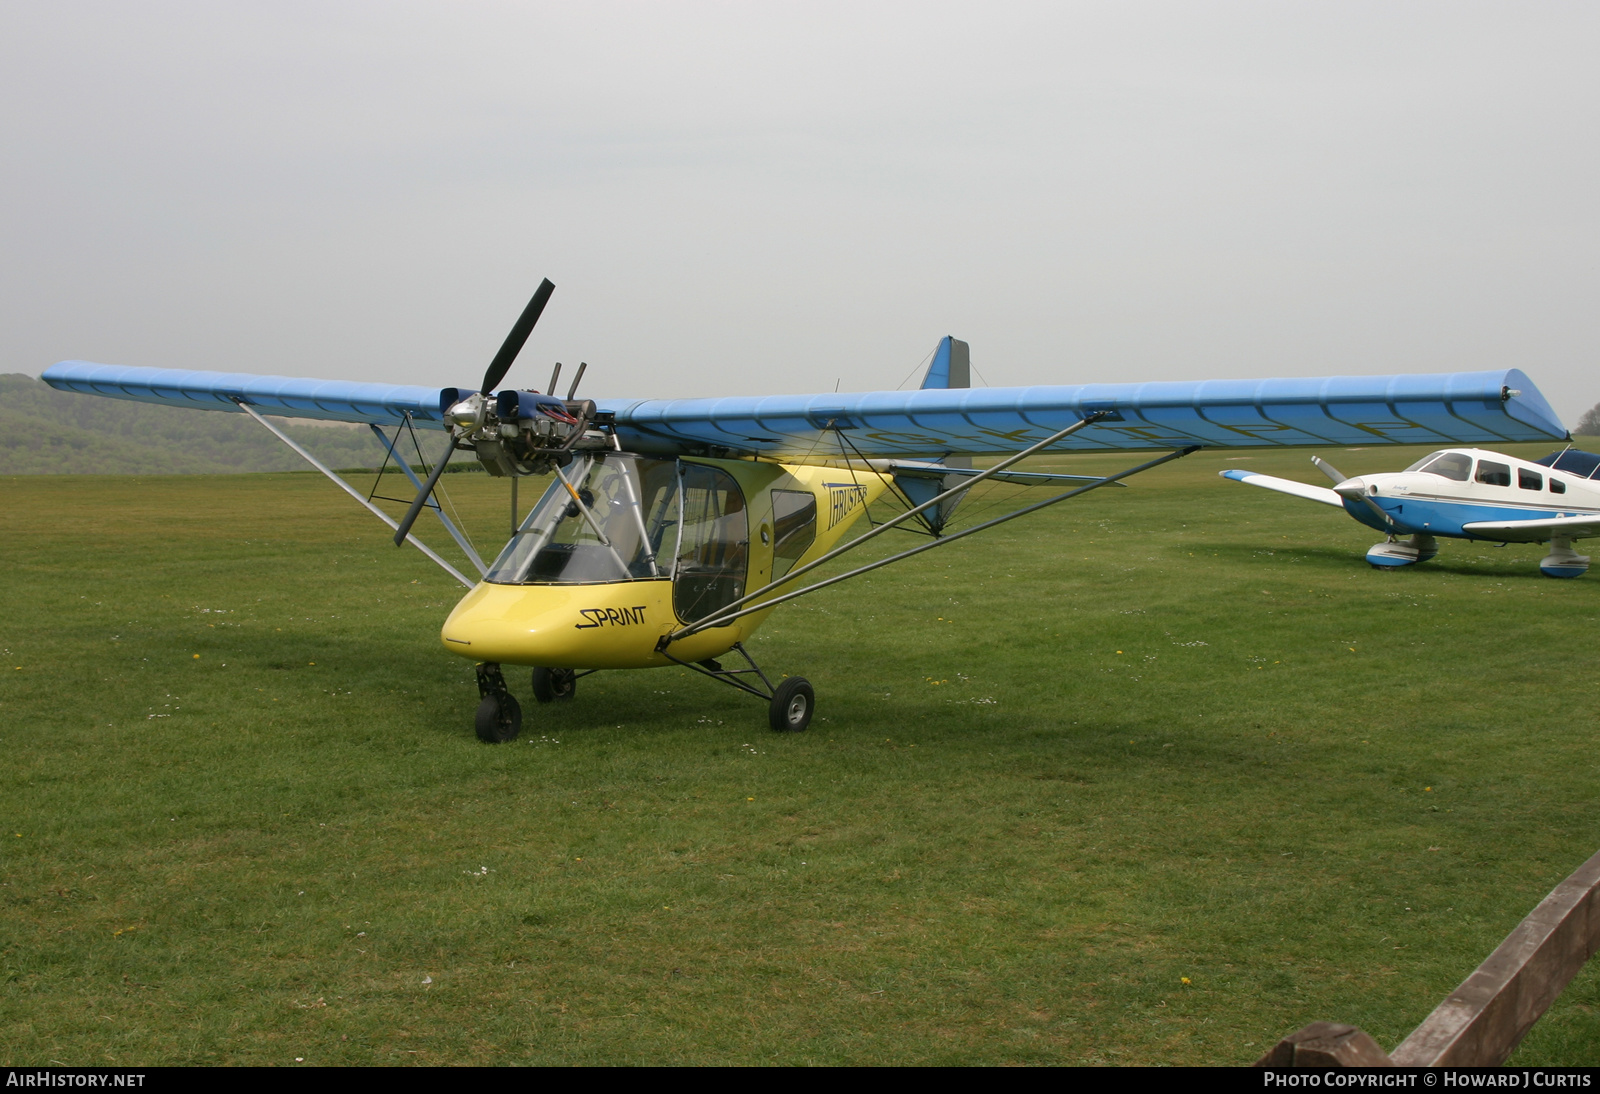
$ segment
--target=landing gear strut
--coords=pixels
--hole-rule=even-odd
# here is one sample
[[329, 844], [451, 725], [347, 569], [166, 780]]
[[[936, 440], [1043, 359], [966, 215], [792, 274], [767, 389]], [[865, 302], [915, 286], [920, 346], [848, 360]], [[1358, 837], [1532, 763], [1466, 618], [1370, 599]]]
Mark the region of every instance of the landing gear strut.
[[537, 667], [532, 670], [531, 684], [536, 701], [542, 704], [569, 701], [574, 697], [578, 672], [569, 668], [553, 668]]
[[514, 739], [520, 731], [522, 720], [520, 705], [508, 691], [499, 664], [485, 663], [476, 667], [481, 699], [475, 715], [475, 731], [481, 740], [491, 743], [502, 743]]
[[[741, 644], [737, 643], [732, 647], [748, 664], [749, 668], [726, 668], [718, 661], [710, 658], [692, 663], [674, 657], [662, 644], [658, 649], [662, 654], [677, 663], [711, 678], [769, 702], [769, 725], [776, 732], [799, 732], [808, 728], [814, 710], [815, 700], [814, 691], [808, 681], [800, 677], [785, 677], [775, 688]], [[759, 687], [743, 678], [752, 676], [761, 683]]]
[[[732, 648], [747, 662], [748, 668], [729, 668], [712, 658], [693, 663], [666, 656], [692, 670], [767, 701], [770, 729], [779, 732], [801, 732], [808, 728], [815, 709], [815, 691], [807, 680], [800, 677], [784, 677], [775, 687], [740, 644]], [[480, 663], [476, 669], [481, 699], [473, 720], [478, 738], [488, 743], [503, 743], [517, 738], [523, 721], [520, 705], [508, 690], [499, 663]], [[581, 672], [568, 668], [535, 667], [530, 678], [535, 699], [541, 704], [570, 701], [575, 694], [577, 679], [595, 670]]]

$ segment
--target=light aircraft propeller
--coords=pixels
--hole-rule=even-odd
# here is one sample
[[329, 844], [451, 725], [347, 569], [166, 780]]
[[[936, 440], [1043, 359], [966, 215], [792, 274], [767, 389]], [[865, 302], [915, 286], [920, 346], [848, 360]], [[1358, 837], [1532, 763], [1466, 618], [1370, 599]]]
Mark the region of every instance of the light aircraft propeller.
[[1329, 462], [1319, 457], [1313, 456], [1312, 461], [1336, 486], [1341, 483], [1347, 481], [1349, 477], [1343, 474]]
[[[489, 396], [501, 383], [524, 346], [550, 298], [555, 286], [547, 277], [541, 283], [526, 306], [488, 367], [476, 399], [466, 399], [449, 410], [452, 422], [463, 429], [481, 428], [487, 409]], [[458, 445], [454, 430], [449, 430], [446, 445], [434, 468], [401, 521], [393, 538], [397, 546], [403, 545], [422, 509], [427, 504]], [[550, 388], [553, 394], [555, 380], [559, 373], [559, 363]]]
[[1320, 457], [1313, 456], [1312, 461], [1334, 484], [1334, 492], [1348, 501], [1359, 502], [1374, 514], [1386, 529], [1393, 530], [1393, 522], [1389, 515], [1368, 496], [1364, 484], [1357, 482], [1346, 486], [1353, 481], [1328, 462]]

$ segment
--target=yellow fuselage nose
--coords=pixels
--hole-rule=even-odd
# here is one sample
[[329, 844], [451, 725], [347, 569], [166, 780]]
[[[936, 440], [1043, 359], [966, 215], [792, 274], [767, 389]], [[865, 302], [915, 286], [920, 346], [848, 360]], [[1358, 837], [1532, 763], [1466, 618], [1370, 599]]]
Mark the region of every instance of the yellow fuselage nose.
[[[672, 582], [666, 579], [594, 584], [507, 585], [480, 583], [459, 602], [442, 627], [442, 644], [453, 653], [477, 661], [579, 669], [657, 667], [673, 663], [655, 649], [661, 637], [683, 625], [674, 612]], [[769, 612], [757, 612], [724, 627], [714, 628], [672, 643], [671, 650], [676, 660], [693, 662], [720, 655], [755, 631]]]

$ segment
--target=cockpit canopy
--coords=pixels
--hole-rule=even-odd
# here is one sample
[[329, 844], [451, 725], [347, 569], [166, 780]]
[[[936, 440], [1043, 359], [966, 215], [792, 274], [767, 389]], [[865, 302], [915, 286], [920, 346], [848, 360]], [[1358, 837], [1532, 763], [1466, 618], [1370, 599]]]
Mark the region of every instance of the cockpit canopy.
[[562, 472], [522, 523], [485, 578], [496, 584], [615, 582], [660, 576], [658, 556], [662, 534], [677, 517], [669, 510], [676, 499], [673, 461], [626, 459], [606, 454], [577, 456]]
[[[1567, 484], [1557, 475], [1543, 475], [1528, 468], [1515, 466], [1504, 457], [1497, 459], [1481, 458], [1494, 453], [1479, 454], [1469, 451], [1440, 450], [1429, 454], [1411, 465], [1405, 471], [1433, 474], [1457, 482], [1466, 482], [1499, 487], [1510, 487], [1514, 484], [1518, 489], [1563, 494], [1567, 492]], [[1600, 456], [1569, 449], [1532, 462], [1573, 475], [1600, 479]]]
[[1471, 474], [1473, 460], [1472, 456], [1466, 453], [1445, 450], [1431, 453], [1405, 469], [1406, 472], [1422, 472], [1435, 474], [1454, 481], [1467, 482]]
[[582, 453], [563, 469], [490, 568], [484, 580], [497, 584], [588, 584], [671, 578], [674, 582], [674, 603], [680, 617], [694, 620], [743, 595], [749, 563], [749, 523], [745, 498], [735, 478], [717, 467], [680, 460], [651, 459], [622, 452]]

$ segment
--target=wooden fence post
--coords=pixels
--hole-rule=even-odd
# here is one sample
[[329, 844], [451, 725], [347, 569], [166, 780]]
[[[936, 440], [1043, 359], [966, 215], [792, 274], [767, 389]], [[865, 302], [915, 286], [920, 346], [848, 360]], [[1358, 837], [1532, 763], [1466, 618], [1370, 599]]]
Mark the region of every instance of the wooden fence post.
[[1600, 946], [1600, 856], [1598, 852], [1559, 885], [1512, 931], [1496, 950], [1387, 1057], [1373, 1059], [1371, 1051], [1384, 1056], [1374, 1041], [1355, 1027], [1318, 1022], [1284, 1039], [1257, 1062], [1257, 1066], [1443, 1066], [1498, 1066], [1504, 1063], [1531, 1028]]

